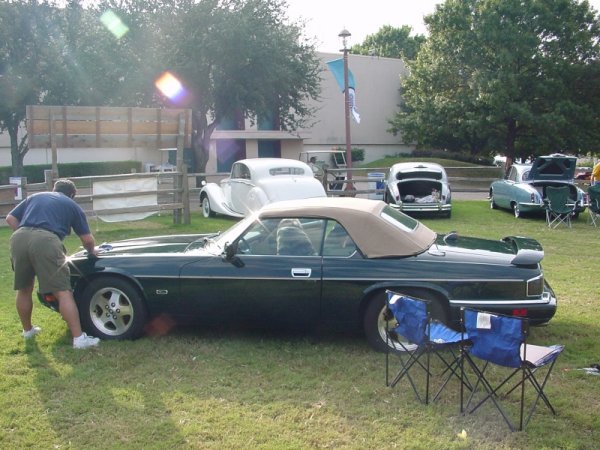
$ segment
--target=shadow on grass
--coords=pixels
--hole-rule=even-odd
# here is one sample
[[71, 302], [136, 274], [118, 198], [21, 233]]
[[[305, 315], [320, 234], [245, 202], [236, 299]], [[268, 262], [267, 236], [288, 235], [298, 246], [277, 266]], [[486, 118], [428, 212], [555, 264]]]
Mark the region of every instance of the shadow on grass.
[[[142, 410], [145, 417], [153, 421], [152, 430], [160, 430], [160, 439], [168, 449], [184, 444], [184, 439], [169, 413], [169, 407], [161, 401], [162, 397], [155, 392], [139, 388], [144, 379], [137, 380], [137, 384], [131, 383], [121, 369], [121, 364], [115, 364], [111, 359], [110, 349], [98, 348], [82, 350], [72, 349], [70, 334], [54, 343], [50, 357], [45, 349], [40, 349], [35, 339], [26, 341], [26, 354], [31, 368], [35, 373], [34, 380], [37, 390], [36, 394], [45, 412], [44, 416], [52, 430], [51, 435], [47, 436], [46, 448], [94, 448], [101, 444], [104, 448], [117, 448], [143, 446], [153, 441], [150, 435], [140, 435], [134, 419]], [[140, 429], [148, 432], [147, 426]]]

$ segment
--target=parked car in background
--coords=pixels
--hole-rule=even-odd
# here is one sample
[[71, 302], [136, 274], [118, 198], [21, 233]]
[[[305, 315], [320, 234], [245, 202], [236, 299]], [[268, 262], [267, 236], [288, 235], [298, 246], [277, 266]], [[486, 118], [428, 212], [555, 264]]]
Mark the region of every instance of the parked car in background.
[[[535, 324], [548, 322], [556, 312], [556, 297], [546, 281], [540, 263], [544, 255], [542, 247], [533, 239], [512, 236], [491, 240], [463, 236], [457, 233], [437, 234], [423, 224], [381, 201], [357, 198], [338, 198], [324, 197], [273, 203], [240, 221], [223, 233], [145, 237], [104, 244], [98, 258], [88, 258], [84, 250], [70, 257], [73, 289], [85, 331], [103, 339], [127, 339], [139, 337], [147, 329], [160, 329], [183, 318], [211, 325], [297, 328], [295, 329], [363, 330], [370, 344], [377, 350], [385, 350], [388, 343], [386, 321], [391, 320], [386, 311], [386, 289], [430, 300], [434, 318], [458, 327], [461, 306], [527, 317]], [[39, 296], [43, 303], [52, 306], [52, 297]]]
[[385, 202], [407, 214], [434, 214], [451, 217], [451, 190], [445, 169], [440, 164], [425, 162], [407, 162], [394, 164], [390, 169], [387, 176], [384, 197]]
[[592, 168], [590, 167], [578, 167], [576, 172], [575, 179], [578, 180], [583, 181], [592, 179], [591, 178], [592, 172]]
[[[346, 153], [342, 150], [310, 150], [306, 151], [302, 151], [299, 156], [299, 160], [309, 165], [312, 169], [315, 175], [319, 180], [323, 181], [323, 175], [327, 174], [327, 185], [329, 190], [343, 190], [344, 186], [344, 181], [347, 177], [347, 173], [345, 169], [347, 169]], [[327, 172], [327, 169], [335, 169], [331, 172]]]
[[229, 177], [222, 180], [218, 183], [209, 183], [204, 185], [199, 194], [199, 199], [204, 217], [211, 217], [217, 213], [235, 217], [243, 217], [269, 203], [286, 200], [326, 196], [324, 188], [320, 182], [314, 178], [313, 172], [309, 166], [301, 161], [279, 158], [258, 158], [241, 160], [234, 163]]
[[493, 164], [498, 167], [499, 167], [503, 166], [506, 162], [506, 156], [505, 156], [498, 154], [494, 156], [493, 160]]
[[507, 175], [504, 179], [492, 182], [489, 192], [490, 205], [492, 209], [501, 208], [512, 210], [517, 219], [524, 213], [541, 213], [545, 211], [544, 201], [546, 197], [545, 189], [549, 186], [569, 186], [572, 202], [577, 204], [575, 214], [577, 215], [585, 210], [585, 193], [575, 185], [574, 181], [577, 158], [558, 154], [537, 157], [532, 164], [513, 164], [510, 168]]

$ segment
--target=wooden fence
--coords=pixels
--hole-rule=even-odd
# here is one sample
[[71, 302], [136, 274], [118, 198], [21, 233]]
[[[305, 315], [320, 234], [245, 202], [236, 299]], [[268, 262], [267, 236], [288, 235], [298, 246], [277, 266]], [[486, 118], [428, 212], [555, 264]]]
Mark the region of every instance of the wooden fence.
[[[201, 186], [197, 185], [196, 179], [200, 178], [212, 182], [228, 177], [229, 173], [187, 173], [185, 165], [182, 172], [158, 172], [71, 178], [78, 187], [77, 201], [89, 216], [141, 212], [152, 212], [173, 211], [173, 223], [190, 223], [190, 211], [199, 205], [199, 193]], [[383, 180], [390, 168], [352, 168], [352, 179], [343, 181], [344, 189], [330, 189], [330, 181], [347, 169], [328, 169], [322, 179], [328, 196], [366, 196], [370, 198], [381, 198], [384, 192]], [[502, 169], [495, 167], [474, 166], [476, 167], [446, 167], [452, 191], [457, 192], [487, 192], [492, 181], [502, 177]], [[15, 199], [17, 188], [21, 188], [24, 197], [33, 193], [53, 189], [52, 171], [45, 171], [46, 183], [28, 184], [24, 177], [19, 185], [0, 186], [0, 214], [3, 218], [20, 200]], [[145, 179], [148, 178], [157, 178], [157, 190], [100, 194], [93, 194], [93, 183], [100, 181], [112, 181], [119, 182], [130, 179]], [[145, 195], [157, 195], [157, 205], [131, 206], [109, 209], [93, 209], [94, 199], [116, 199]], [[344, 190], [349, 185], [353, 186], [353, 190]]]
[[[69, 178], [76, 184], [78, 192], [75, 199], [88, 216], [95, 217], [108, 216], [118, 214], [143, 213], [150, 213], [166, 211], [173, 211], [173, 222], [190, 224], [190, 205], [188, 176], [185, 166], [183, 172], [158, 172]], [[45, 174], [45, 183], [28, 184], [26, 178], [21, 178], [19, 185], [0, 186], [0, 216], [5, 217], [12, 208], [21, 201], [16, 196], [17, 191], [20, 187], [23, 199], [34, 193], [52, 190], [54, 181], [51, 170], [47, 170]], [[135, 191], [124, 190], [120, 192], [102, 193], [94, 193], [94, 183], [105, 182], [117, 185], [123, 184], [127, 181], [143, 180], [145, 179], [156, 179], [155, 188]], [[94, 200], [125, 200], [132, 197], [143, 197], [150, 196], [157, 198], [155, 203], [142, 206], [124, 206], [112, 208], [94, 208]]]

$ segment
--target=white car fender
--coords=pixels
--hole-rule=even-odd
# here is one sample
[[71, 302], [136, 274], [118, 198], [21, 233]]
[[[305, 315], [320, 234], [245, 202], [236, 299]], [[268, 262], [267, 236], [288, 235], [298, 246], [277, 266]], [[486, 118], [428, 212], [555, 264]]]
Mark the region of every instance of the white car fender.
[[262, 207], [270, 202], [264, 190], [258, 187], [253, 187], [249, 192], [247, 198], [247, 206], [250, 211], [256, 211]]
[[199, 196], [201, 200], [204, 194], [208, 197], [211, 206], [211, 210], [217, 213], [223, 214], [230, 215], [232, 211], [231, 210], [228, 205], [222, 189], [217, 183], [207, 183], [201, 190]]

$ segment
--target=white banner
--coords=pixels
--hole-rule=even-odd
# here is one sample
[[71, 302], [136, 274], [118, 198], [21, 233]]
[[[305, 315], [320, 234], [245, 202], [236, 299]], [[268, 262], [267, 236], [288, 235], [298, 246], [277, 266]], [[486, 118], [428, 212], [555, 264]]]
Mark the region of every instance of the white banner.
[[[150, 206], [158, 206], [157, 190], [158, 186], [157, 177], [151, 178], [140, 178], [105, 181], [95, 181], [93, 184], [93, 196], [102, 194], [131, 193], [128, 197], [93, 199], [93, 211], [99, 211], [109, 209], [125, 209], [129, 207]], [[134, 213], [103, 214], [97, 216], [102, 220], [106, 222], [112, 222], [140, 220], [148, 217], [158, 212], [136, 212]], [[135, 193], [144, 191], [152, 191], [139, 195]]]

